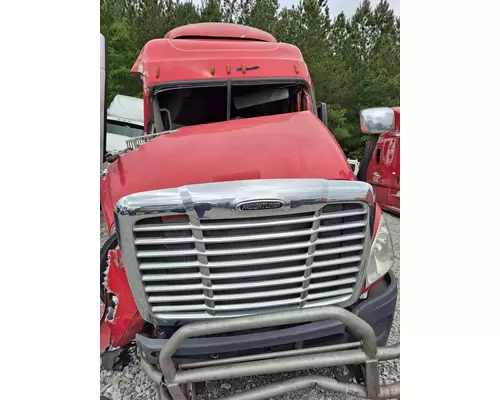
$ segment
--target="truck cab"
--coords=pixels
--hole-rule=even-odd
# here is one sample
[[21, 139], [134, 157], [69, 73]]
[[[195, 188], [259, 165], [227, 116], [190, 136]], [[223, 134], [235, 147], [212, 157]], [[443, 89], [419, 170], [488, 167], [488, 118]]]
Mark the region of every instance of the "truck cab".
[[114, 153], [122, 151], [127, 148], [127, 140], [139, 137], [144, 135], [144, 126], [143, 117], [144, 119], [143, 103], [142, 99], [123, 95], [116, 95], [110, 105], [107, 111], [107, 125], [106, 130], [107, 134], [106, 143], [106, 149], [107, 153]]
[[395, 115], [395, 124], [393, 130], [382, 134], [378, 141], [368, 169], [367, 182], [371, 184], [375, 190], [377, 201], [381, 208], [385, 210], [400, 215], [400, 107], [392, 107]]
[[[343, 384], [331, 378], [321, 381], [324, 388], [379, 398], [398, 397], [399, 386], [379, 386], [377, 362], [398, 357], [399, 348], [384, 347], [389, 336], [397, 298], [397, 283], [391, 270], [394, 260], [390, 233], [370, 184], [357, 180], [345, 156], [326, 124], [326, 105], [316, 103], [313, 84], [299, 48], [276, 40], [270, 33], [241, 25], [209, 23], [190, 25], [174, 29], [161, 38], [146, 43], [131, 70], [143, 81], [145, 135], [128, 141], [128, 149], [110, 163], [101, 177], [101, 208], [110, 237], [101, 250], [101, 298], [104, 304], [101, 316], [101, 353], [113, 353], [135, 341], [142, 369], [157, 384], [161, 399], [185, 400], [194, 396], [193, 382], [325, 366], [366, 363], [367, 367], [348, 367], [358, 383]], [[394, 113], [389, 109], [370, 109], [361, 113], [362, 132], [376, 136], [394, 126]], [[293, 390], [295, 383], [291, 381], [280, 386], [255, 389], [251, 398], [268, 398]], [[314, 376], [301, 382], [307, 386], [318, 384]], [[327, 352], [329, 356], [322, 360], [320, 354]]]

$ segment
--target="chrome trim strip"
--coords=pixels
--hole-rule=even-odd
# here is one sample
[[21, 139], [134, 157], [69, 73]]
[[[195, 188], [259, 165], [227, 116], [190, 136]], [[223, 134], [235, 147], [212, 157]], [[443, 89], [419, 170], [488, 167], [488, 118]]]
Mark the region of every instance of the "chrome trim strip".
[[[336, 238], [317, 239], [319, 231], [324, 231], [324, 225], [320, 229], [319, 220], [323, 218], [317, 212], [327, 204], [355, 202], [365, 204], [369, 215], [366, 224], [364, 245], [358, 278], [352, 293], [347, 298], [343, 297], [338, 305], [344, 307], [353, 304], [359, 297], [366, 274], [366, 265], [372, 241], [372, 234], [369, 219], [375, 213], [374, 192], [372, 186], [364, 182], [354, 181], [330, 181], [322, 179], [272, 179], [262, 180], [223, 182], [189, 185], [177, 188], [157, 190], [132, 194], [124, 197], [117, 202], [115, 209], [115, 217], [122, 257], [133, 295], [140, 313], [144, 320], [156, 324], [166, 324], [165, 318], [170, 319], [179, 318], [179, 313], [166, 314], [159, 318], [155, 316], [148, 302], [147, 283], [142, 280], [133, 230], [140, 231], [135, 225], [139, 220], [153, 216], [165, 216], [188, 215], [192, 237], [171, 239], [172, 243], [194, 242], [195, 252], [189, 253], [196, 257], [196, 261], [187, 263], [199, 266], [202, 276], [216, 276], [225, 272], [223, 268], [211, 271], [207, 257], [212, 251], [206, 251], [205, 243], [224, 242], [223, 238], [203, 238], [204, 221], [238, 219], [275, 216], [278, 224], [280, 216], [290, 216], [296, 213], [314, 213], [314, 228], [303, 232], [310, 237], [309, 243], [304, 243], [309, 252], [320, 243], [334, 242]], [[235, 210], [235, 205], [261, 199], [265, 201], [283, 201], [284, 207], [271, 210], [247, 211]], [[210, 286], [213, 280], [203, 279], [204, 285], [198, 285], [206, 299], [204, 308], [211, 310], [214, 308]], [[331, 265], [333, 260], [314, 262], [307, 257], [307, 265], [293, 268], [306, 272], [314, 266]], [[186, 321], [203, 317], [199, 315], [185, 315]], [[214, 223], [214, 229], [224, 229], [223, 223]], [[234, 241], [234, 236], [230, 236], [227, 241]], [[250, 274], [258, 272], [253, 270], [246, 272]], [[247, 239], [258, 236], [250, 234]], [[286, 232], [277, 236], [288, 236]], [[306, 307], [316, 305], [307, 303]], [[211, 316], [205, 313], [205, 319]]]

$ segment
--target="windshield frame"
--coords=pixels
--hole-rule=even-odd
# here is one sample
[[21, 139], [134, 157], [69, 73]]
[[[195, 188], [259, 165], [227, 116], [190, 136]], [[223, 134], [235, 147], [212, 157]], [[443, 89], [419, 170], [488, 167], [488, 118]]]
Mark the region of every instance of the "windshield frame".
[[217, 79], [205, 80], [173, 81], [169, 81], [155, 84], [150, 86], [148, 99], [149, 117], [147, 123], [144, 124], [146, 134], [150, 133], [151, 127], [154, 123], [154, 113], [155, 99], [158, 94], [162, 92], [178, 89], [208, 87], [226, 87], [227, 93], [226, 97], [227, 101], [226, 105], [227, 109], [226, 116], [226, 121], [231, 120], [231, 86], [247, 86], [291, 84], [302, 85], [306, 88], [310, 101], [311, 112], [317, 115], [316, 101], [313, 87], [305, 78], [285, 77], [283, 78], [257, 78], [253, 79], [243, 78]]

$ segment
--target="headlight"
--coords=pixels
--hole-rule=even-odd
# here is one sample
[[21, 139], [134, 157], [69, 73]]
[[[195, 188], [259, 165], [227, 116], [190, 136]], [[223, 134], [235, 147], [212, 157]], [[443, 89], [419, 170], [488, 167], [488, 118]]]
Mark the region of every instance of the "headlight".
[[394, 263], [394, 255], [391, 235], [387, 223], [386, 223], [383, 215], [381, 215], [376, 235], [372, 245], [369, 259], [367, 267], [367, 274], [365, 287], [367, 288], [387, 273], [392, 267]]

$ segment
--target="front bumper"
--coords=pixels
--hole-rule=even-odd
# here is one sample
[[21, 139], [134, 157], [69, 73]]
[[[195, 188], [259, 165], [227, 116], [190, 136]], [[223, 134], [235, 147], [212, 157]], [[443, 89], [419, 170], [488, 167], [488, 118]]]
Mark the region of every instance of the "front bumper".
[[[194, 383], [300, 370], [314, 368], [359, 365], [360, 374], [356, 378], [356, 383], [320, 376], [302, 376], [229, 396], [225, 400], [262, 400], [314, 386], [319, 386], [326, 390], [344, 393], [372, 399], [384, 399], [400, 397], [399, 382], [389, 385], [380, 385], [378, 362], [399, 358], [399, 345], [378, 348], [379, 342], [386, 342], [388, 334], [384, 330], [377, 336], [375, 329], [379, 323], [377, 316], [392, 308], [392, 314], [384, 317], [392, 323], [397, 292], [395, 277], [390, 275], [390, 283], [387, 289], [378, 295], [370, 297], [351, 312], [340, 307], [330, 306], [296, 310], [285, 312], [190, 323], [183, 326], [167, 340], [163, 340], [155, 365], [147, 362], [144, 351], [144, 340], [138, 338], [138, 349], [142, 368], [152, 381], [157, 383], [160, 400], [191, 400], [195, 398]], [[322, 325], [321, 331], [327, 330], [344, 331], [344, 335], [352, 340], [342, 343], [284, 350], [198, 361], [179, 361], [179, 356], [194, 354], [195, 349], [212, 352], [218, 349], [218, 339], [225, 342], [224, 353], [227, 357], [227, 347], [247, 350], [262, 346], [262, 340], [242, 346], [242, 338], [252, 338], [253, 334], [216, 338], [194, 339], [201, 336], [216, 335], [295, 324], [300, 327], [320, 324], [329, 324], [327, 328]], [[274, 343], [273, 339], [266, 335], [265, 343]], [[376, 327], [359, 316], [364, 314]], [[280, 336], [280, 340], [291, 337], [289, 333]], [[280, 330], [273, 330], [271, 335], [276, 335]], [[211, 341], [210, 347], [203, 340]], [[308, 335], [302, 331], [302, 339]]]
[[[228, 336], [205, 338], [194, 338], [183, 341], [173, 358], [177, 362], [188, 360], [192, 361], [213, 358], [225, 358], [246, 355], [258, 354], [264, 351], [280, 351], [291, 350], [298, 347], [307, 348], [322, 345], [331, 345], [345, 343], [358, 339], [340, 320], [323, 320], [276, 330], [268, 330], [259, 332]], [[375, 294], [370, 293], [367, 299], [356, 305], [350, 310], [354, 315], [358, 316], [369, 324], [375, 332], [377, 345], [382, 346], [386, 344], [391, 330], [397, 299], [397, 282], [394, 274], [390, 273], [386, 275], [387, 288], [383, 292]], [[160, 351], [170, 339], [154, 339], [138, 334], [136, 340], [138, 351], [142, 359], [151, 364], [158, 365]]]

